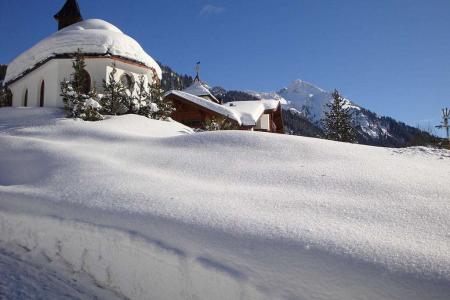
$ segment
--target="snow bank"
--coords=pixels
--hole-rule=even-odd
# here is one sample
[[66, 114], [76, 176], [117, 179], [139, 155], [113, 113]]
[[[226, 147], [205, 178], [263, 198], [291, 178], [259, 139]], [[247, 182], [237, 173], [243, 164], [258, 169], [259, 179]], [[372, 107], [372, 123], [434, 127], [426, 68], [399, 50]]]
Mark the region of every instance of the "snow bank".
[[105, 21], [97, 19], [89, 19], [69, 26], [51, 35], [34, 46], [16, 58], [8, 65], [5, 82], [8, 82], [15, 79], [31, 68], [51, 57], [62, 54], [71, 54], [76, 53], [80, 48], [84, 53], [93, 54], [107, 54], [114, 55], [130, 59], [141, 63], [155, 70], [161, 79], [162, 73], [161, 69], [154, 59], [148, 55], [136, 41], [125, 34], [113, 25]]
[[32, 253], [44, 253], [51, 258], [61, 255], [76, 272], [86, 272], [102, 285], [131, 298], [158, 299], [447, 299], [450, 294], [450, 212], [449, 197], [450, 163], [448, 151], [425, 151], [415, 148], [404, 151], [346, 144], [314, 139], [252, 132], [221, 132], [193, 134], [177, 123], [153, 121], [134, 116], [119, 117], [95, 123], [58, 118], [59, 111], [9, 108], [0, 110], [0, 239], [7, 243], [24, 245]]
[[41, 256], [32, 256], [32, 252], [23, 245], [14, 247], [11, 243], [9, 246], [13, 246], [14, 252], [2, 250], [7, 246], [0, 242], [0, 299], [56, 299], [60, 300], [79, 299], [124, 299], [117, 294], [101, 288], [93, 282], [91, 278], [85, 277], [80, 274], [74, 275], [73, 270], [69, 268], [64, 268], [63, 263], [58, 256], [54, 261], [50, 261], [49, 257]]

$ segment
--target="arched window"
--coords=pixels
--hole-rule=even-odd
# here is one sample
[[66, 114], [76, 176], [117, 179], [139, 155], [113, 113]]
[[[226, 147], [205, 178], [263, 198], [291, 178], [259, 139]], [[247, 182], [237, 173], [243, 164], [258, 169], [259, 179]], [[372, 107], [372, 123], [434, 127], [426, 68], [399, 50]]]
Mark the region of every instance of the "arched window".
[[23, 106], [26, 107], [27, 107], [28, 103], [28, 89], [26, 89], [23, 100]]
[[44, 103], [45, 91], [45, 84], [44, 80], [42, 80], [40, 90], [40, 107], [44, 107]]
[[124, 73], [121, 77], [120, 80], [122, 84], [126, 89], [133, 90], [134, 85], [134, 81], [132, 77], [128, 74]]
[[8, 106], [12, 106], [13, 99], [13, 95], [10, 89], [8, 87], [7, 92], [7, 101], [6, 105]]

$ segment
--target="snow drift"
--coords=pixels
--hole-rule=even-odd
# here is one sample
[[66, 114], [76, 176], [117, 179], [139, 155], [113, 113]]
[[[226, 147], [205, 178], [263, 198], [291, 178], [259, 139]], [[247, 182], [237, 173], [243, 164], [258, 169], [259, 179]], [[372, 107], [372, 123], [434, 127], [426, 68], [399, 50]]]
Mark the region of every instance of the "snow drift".
[[448, 151], [417, 148], [398, 150], [346, 144], [307, 138], [250, 132], [220, 132], [196, 134], [178, 123], [154, 121], [137, 116], [116, 117], [96, 123], [64, 119], [57, 109], [0, 109], [0, 239], [8, 245], [18, 244], [29, 250], [31, 256], [41, 253], [50, 260], [61, 258], [77, 273], [86, 273], [98, 284], [123, 296], [139, 299], [447, 299], [450, 293], [450, 185], [450, 155]]

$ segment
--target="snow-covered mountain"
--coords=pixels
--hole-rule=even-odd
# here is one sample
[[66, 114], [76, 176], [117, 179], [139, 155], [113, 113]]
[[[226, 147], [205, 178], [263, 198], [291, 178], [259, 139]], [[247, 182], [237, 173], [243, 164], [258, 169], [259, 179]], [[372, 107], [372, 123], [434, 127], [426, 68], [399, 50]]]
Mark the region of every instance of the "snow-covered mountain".
[[[247, 91], [247, 93], [261, 99], [270, 98], [278, 98], [285, 102], [285, 124], [288, 123], [287, 129], [290, 133], [302, 135], [317, 136], [322, 127], [321, 119], [323, 119], [326, 108], [326, 104], [333, 100], [331, 91], [327, 91], [303, 80], [298, 79], [294, 81], [288, 86], [276, 92], [265, 93], [252, 91]], [[424, 135], [427, 139], [431, 138], [428, 134], [424, 133], [417, 129], [388, 117], [379, 117], [374, 113], [360, 106], [349, 99], [345, 99], [352, 115], [354, 123], [358, 132], [358, 142], [366, 144], [392, 146], [404, 146], [411, 143], [415, 136], [420, 136]]]
[[[296, 110], [306, 117], [310, 121], [321, 128], [321, 120], [323, 119], [326, 108], [326, 104], [332, 102], [333, 100], [331, 92], [327, 91], [307, 82], [300, 80], [295, 80], [292, 84], [285, 88], [281, 89], [278, 94], [289, 102], [288, 107]], [[366, 110], [347, 99], [345, 99], [348, 107], [353, 116], [354, 122], [360, 134], [368, 138], [377, 139], [391, 135], [386, 125], [381, 123], [379, 119], [373, 119], [370, 113], [365, 113]]]
[[[323, 133], [320, 121], [323, 117], [326, 102], [332, 101], [331, 92], [320, 88], [310, 83], [300, 80], [296, 80], [288, 86], [276, 92], [242, 91], [238, 91], [226, 90], [221, 87], [215, 87], [210, 90], [217, 98], [224, 102], [252, 100], [259, 99], [280, 99], [284, 105], [285, 111], [283, 117], [287, 133], [305, 136], [322, 137]], [[358, 132], [358, 142], [362, 144], [395, 147], [401, 147], [413, 145], [423, 145], [435, 142], [435, 138], [427, 133], [423, 132], [418, 129], [397, 121], [389, 117], [381, 117], [350, 100], [346, 100], [351, 109]], [[163, 84], [165, 90], [176, 89], [181, 89], [189, 85], [192, 81], [192, 77], [179, 74], [167, 67], [162, 66], [163, 72]]]

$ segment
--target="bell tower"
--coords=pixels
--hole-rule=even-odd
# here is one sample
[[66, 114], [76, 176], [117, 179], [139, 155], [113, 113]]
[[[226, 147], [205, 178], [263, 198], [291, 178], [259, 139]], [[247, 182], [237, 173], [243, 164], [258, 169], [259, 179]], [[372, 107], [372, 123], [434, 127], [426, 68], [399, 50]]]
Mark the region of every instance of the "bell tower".
[[62, 8], [58, 13], [54, 15], [55, 20], [59, 21], [58, 22], [58, 30], [60, 30], [66, 27], [79, 22], [83, 20], [77, 0], [67, 0], [63, 7]]

